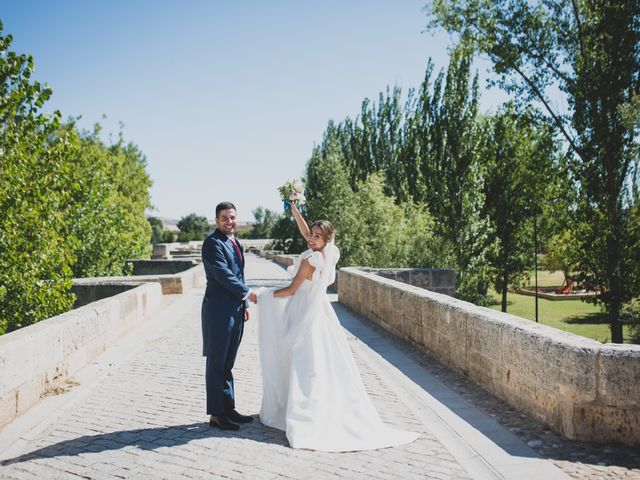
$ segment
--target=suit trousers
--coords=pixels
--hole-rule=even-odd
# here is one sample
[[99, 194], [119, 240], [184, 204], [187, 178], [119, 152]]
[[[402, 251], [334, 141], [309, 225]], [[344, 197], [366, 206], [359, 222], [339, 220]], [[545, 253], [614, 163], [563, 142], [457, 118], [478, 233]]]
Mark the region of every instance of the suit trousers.
[[217, 416], [229, 411], [235, 409], [235, 401], [234, 384], [232, 372], [240, 342], [243, 334], [244, 322], [243, 316], [244, 312], [241, 310], [240, 318], [235, 319], [230, 332], [225, 341], [220, 343], [214, 351], [206, 357], [206, 392], [207, 414]]

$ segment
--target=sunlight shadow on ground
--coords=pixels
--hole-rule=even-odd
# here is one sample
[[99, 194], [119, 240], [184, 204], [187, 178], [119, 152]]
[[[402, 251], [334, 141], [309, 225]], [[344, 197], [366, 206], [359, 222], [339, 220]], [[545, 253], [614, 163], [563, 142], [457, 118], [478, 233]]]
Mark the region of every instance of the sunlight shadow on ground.
[[163, 447], [172, 447], [186, 444], [195, 440], [215, 437], [238, 438], [264, 443], [289, 446], [284, 433], [264, 426], [256, 419], [251, 425], [234, 432], [224, 431], [211, 427], [206, 423], [196, 423], [163, 427], [157, 427], [118, 431], [93, 435], [87, 435], [56, 443], [0, 462], [2, 466], [39, 459], [50, 458], [62, 456], [75, 456], [85, 453], [96, 453], [133, 446], [143, 450], [153, 450]]

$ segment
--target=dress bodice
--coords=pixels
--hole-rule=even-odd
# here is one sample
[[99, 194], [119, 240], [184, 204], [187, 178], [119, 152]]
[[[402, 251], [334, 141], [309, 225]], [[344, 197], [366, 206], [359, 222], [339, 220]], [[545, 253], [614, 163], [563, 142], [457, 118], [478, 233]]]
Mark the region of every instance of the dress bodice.
[[302, 286], [309, 285], [319, 277], [324, 265], [324, 257], [322, 252], [309, 249], [305, 251], [293, 260], [293, 264], [287, 268], [287, 271], [292, 278], [296, 275], [301, 265], [303, 260], [307, 259], [309, 262], [315, 269], [312, 275], [312, 280], [308, 282], [303, 282]]

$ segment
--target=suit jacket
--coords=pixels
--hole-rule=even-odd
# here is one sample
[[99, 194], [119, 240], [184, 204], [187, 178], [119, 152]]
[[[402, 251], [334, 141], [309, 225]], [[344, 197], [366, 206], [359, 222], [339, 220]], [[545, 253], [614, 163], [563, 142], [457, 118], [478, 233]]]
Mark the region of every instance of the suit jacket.
[[244, 281], [244, 264], [238, 257], [232, 242], [225, 234], [217, 229], [204, 240], [202, 248], [202, 259], [206, 274], [207, 282], [202, 308], [203, 356], [209, 355], [214, 349], [223, 348], [228, 339], [231, 328], [236, 321], [243, 321], [243, 309], [248, 307], [248, 301], [241, 300], [250, 292]]

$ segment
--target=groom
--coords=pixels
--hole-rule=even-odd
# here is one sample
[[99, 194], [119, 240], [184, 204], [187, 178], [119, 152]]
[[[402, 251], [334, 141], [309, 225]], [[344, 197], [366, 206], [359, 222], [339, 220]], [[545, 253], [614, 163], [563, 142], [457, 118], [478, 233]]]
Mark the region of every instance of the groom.
[[211, 415], [209, 425], [225, 430], [237, 430], [240, 423], [250, 423], [254, 417], [240, 414], [235, 410], [234, 388], [232, 370], [242, 336], [244, 321], [249, 320], [248, 301], [257, 302], [255, 293], [248, 288], [244, 281], [244, 256], [241, 248], [234, 235], [237, 223], [235, 206], [229, 202], [222, 202], [216, 206], [216, 221], [217, 229], [204, 240], [202, 248], [202, 258], [207, 280], [207, 284], [202, 306], [203, 355], [206, 356], [206, 382], [207, 414]]

